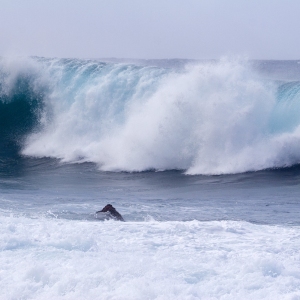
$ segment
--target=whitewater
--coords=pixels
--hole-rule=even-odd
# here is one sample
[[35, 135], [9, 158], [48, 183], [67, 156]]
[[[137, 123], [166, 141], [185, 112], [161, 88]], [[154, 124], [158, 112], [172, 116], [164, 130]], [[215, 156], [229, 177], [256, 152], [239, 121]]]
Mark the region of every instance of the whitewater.
[[[0, 299], [281, 299], [300, 300], [300, 215], [299, 211], [300, 149], [300, 61], [256, 61], [228, 58], [208, 61], [176, 60], [65, 59], [36, 57], [24, 58], [2, 58], [0, 65]], [[95, 213], [109, 203], [117, 208], [127, 222], [99, 219]]]

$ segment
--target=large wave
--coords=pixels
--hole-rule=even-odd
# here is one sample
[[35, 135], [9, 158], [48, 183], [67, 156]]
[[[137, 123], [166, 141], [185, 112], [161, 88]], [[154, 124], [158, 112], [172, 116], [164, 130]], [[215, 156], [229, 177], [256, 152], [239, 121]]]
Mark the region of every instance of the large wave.
[[9, 140], [21, 146], [21, 154], [36, 157], [54, 157], [66, 162], [83, 162], [88, 161], [97, 163], [101, 170], [114, 171], [132, 171], [177, 169], [184, 170], [188, 174], [221, 174], [254, 171], [269, 168], [285, 167], [300, 163], [300, 82], [271, 80], [254, 70], [252, 62], [225, 59], [218, 61], [212, 61], [188, 63], [183, 67], [169, 68], [136, 63], [106, 62], [91, 60], [33, 58], [16, 60], [1, 59], [0, 64], [0, 112], [1, 146]]

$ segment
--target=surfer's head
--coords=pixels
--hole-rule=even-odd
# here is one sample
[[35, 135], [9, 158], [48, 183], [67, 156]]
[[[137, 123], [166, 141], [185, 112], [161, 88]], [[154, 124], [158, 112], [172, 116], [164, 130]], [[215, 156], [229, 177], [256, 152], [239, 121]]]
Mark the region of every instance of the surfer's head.
[[115, 210], [115, 209], [111, 204], [107, 204], [101, 211], [101, 212], [105, 212], [113, 210]]

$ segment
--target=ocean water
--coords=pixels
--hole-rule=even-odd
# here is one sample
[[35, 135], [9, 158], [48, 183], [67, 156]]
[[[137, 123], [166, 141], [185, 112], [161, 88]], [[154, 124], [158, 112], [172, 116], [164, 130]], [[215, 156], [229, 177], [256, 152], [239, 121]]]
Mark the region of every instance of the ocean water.
[[[248, 61], [244, 59], [223, 59], [216, 61], [167, 60], [120, 60], [114, 59], [88, 60], [32, 57], [28, 58], [0, 58], [0, 299], [250, 299], [300, 299], [300, 61]], [[127, 221], [104, 220], [94, 213], [110, 202]]]

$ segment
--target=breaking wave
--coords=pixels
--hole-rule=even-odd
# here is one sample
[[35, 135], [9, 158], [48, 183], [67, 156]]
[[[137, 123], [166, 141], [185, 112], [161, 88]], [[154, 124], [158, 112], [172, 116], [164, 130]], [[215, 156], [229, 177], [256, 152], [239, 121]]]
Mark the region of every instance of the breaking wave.
[[[218, 61], [188, 62], [179, 67], [174, 61], [174, 67], [141, 63], [107, 62], [92, 60], [34, 58], [22, 59], [1, 59], [0, 61], [0, 145], [2, 156], [11, 153], [19, 153], [24, 156], [39, 157], [52, 157], [68, 163], [95, 162], [101, 170], [112, 171], [134, 171], [180, 169], [189, 174], [225, 174], [291, 166], [300, 163], [300, 80], [276, 80], [257, 70], [252, 62], [225, 59]], [[268, 62], [271, 69], [275, 62]]]

